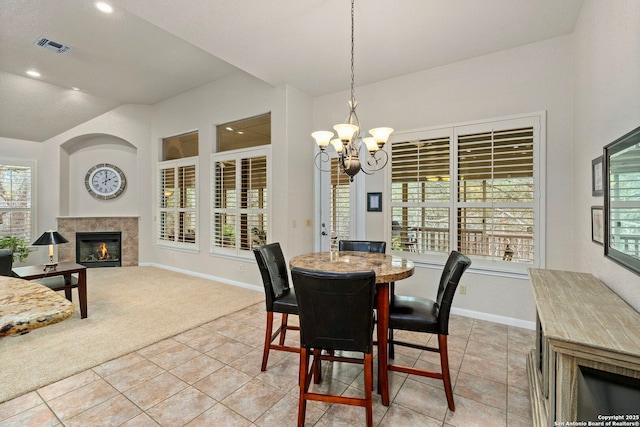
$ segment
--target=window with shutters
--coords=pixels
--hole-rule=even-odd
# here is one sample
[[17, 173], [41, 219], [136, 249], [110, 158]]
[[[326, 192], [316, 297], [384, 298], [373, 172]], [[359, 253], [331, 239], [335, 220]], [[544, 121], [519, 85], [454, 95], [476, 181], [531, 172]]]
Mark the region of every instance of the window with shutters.
[[197, 178], [197, 157], [162, 162], [158, 164], [159, 199], [158, 243], [164, 246], [193, 249], [197, 249], [197, 202], [198, 198], [197, 191], [198, 187]]
[[543, 226], [540, 216], [542, 187], [540, 183], [539, 158], [542, 149], [540, 138], [541, 116], [455, 126], [397, 136], [392, 143], [391, 232], [393, 250], [415, 253], [415, 259], [428, 259], [430, 255], [447, 254], [454, 249], [462, 252], [477, 260], [476, 266], [520, 271], [533, 265], [539, 266], [540, 230]]
[[626, 267], [632, 266], [635, 260], [640, 259], [640, 201], [640, 171], [638, 167], [640, 160], [640, 145], [636, 131], [635, 136], [629, 137], [623, 142], [613, 143], [604, 148], [608, 158], [608, 202], [605, 200], [605, 208], [608, 204], [609, 218], [607, 226], [609, 241], [606, 250], [606, 254]]
[[338, 241], [343, 240], [350, 239], [350, 212], [351, 214], [350, 206], [351, 190], [349, 177], [345, 174], [341, 172], [337, 158], [331, 158], [331, 165], [330, 210], [330, 222], [331, 250], [338, 250]]
[[29, 244], [34, 240], [33, 231], [34, 220], [33, 213], [33, 202], [32, 198], [33, 192], [34, 162], [12, 161], [0, 164], [0, 238], [8, 236], [22, 238]]
[[211, 252], [239, 256], [253, 257], [251, 251], [253, 247], [268, 243], [268, 182], [269, 148], [254, 148], [224, 152], [212, 155], [212, 185], [213, 191]]

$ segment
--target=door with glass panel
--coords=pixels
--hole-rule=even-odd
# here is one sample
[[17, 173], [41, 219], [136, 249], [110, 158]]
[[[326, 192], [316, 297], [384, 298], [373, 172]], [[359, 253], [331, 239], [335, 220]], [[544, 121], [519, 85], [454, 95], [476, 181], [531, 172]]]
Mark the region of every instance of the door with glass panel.
[[338, 240], [363, 238], [364, 220], [358, 220], [359, 214], [362, 210], [360, 205], [357, 201], [359, 189], [363, 188], [361, 173], [355, 177], [354, 182], [350, 182], [350, 178], [339, 169], [337, 158], [331, 158], [331, 171], [324, 171], [319, 173], [320, 179], [319, 208], [320, 215], [319, 246], [320, 251], [338, 250]]

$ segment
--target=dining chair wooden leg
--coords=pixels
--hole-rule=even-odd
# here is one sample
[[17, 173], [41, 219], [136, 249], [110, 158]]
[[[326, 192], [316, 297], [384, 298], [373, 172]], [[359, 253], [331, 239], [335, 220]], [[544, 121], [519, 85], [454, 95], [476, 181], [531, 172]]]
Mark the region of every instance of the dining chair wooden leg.
[[442, 376], [444, 387], [449, 409], [452, 411], [455, 411], [455, 406], [453, 397], [451, 380], [450, 375], [449, 367], [448, 354], [447, 335], [438, 335]]
[[297, 427], [303, 427], [305, 419], [306, 413], [306, 404], [305, 393], [307, 392], [309, 383], [308, 378], [308, 372], [309, 354], [304, 347], [300, 349], [299, 385], [300, 393], [299, 397], [298, 414], [298, 418]]
[[[388, 354], [389, 359], [395, 359], [394, 344], [393, 340], [394, 338], [394, 333], [393, 329], [389, 328]], [[392, 300], [395, 294], [395, 282], [391, 282], [389, 286], [389, 291], [390, 299]]]
[[288, 314], [284, 313], [282, 313], [282, 318], [280, 330], [280, 335], [279, 344], [280, 346], [284, 346], [285, 341], [285, 337], [287, 329], [288, 321]]
[[366, 423], [367, 427], [373, 426], [373, 399], [372, 395], [373, 383], [373, 354], [364, 354], [364, 372], [365, 376], [364, 381], [366, 405]]
[[274, 312], [267, 312], [267, 318], [265, 336], [265, 341], [264, 345], [262, 363], [261, 367], [261, 371], [266, 371], [267, 366], [270, 347], [272, 338], [273, 318]]
[[314, 357], [312, 365], [314, 381], [314, 384], [319, 384], [321, 380], [321, 350], [317, 349], [313, 349], [313, 357]]

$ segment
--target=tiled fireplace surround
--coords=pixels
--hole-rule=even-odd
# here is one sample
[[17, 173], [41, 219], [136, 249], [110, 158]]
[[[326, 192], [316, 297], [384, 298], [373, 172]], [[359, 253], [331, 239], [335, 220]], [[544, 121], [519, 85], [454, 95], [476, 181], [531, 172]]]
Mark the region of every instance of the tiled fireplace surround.
[[60, 262], [68, 261], [75, 262], [76, 252], [76, 232], [107, 232], [120, 231], [122, 234], [122, 247], [121, 252], [122, 266], [137, 266], [139, 261], [138, 248], [138, 217], [58, 217], [58, 232], [68, 239], [70, 243], [57, 246], [58, 252], [58, 257]]

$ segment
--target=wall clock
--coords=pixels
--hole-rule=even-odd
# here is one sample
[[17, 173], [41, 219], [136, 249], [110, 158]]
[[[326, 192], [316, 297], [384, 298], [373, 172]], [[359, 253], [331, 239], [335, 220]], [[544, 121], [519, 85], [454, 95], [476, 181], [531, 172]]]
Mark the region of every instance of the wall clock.
[[85, 177], [85, 185], [88, 191], [93, 197], [106, 200], [115, 198], [121, 195], [126, 186], [126, 177], [121, 169], [114, 165], [103, 163], [95, 166], [89, 169]]

